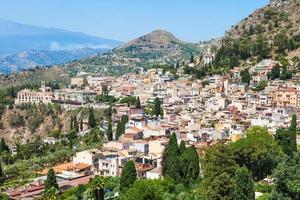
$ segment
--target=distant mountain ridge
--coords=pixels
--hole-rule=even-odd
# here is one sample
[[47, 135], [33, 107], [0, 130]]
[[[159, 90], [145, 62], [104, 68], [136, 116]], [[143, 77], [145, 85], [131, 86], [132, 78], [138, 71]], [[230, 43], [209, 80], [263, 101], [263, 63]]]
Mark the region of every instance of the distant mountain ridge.
[[7, 54], [17, 53], [22, 51], [37, 50], [65, 50], [70, 49], [93, 48], [101, 48], [110, 49], [118, 46], [122, 44], [122, 42], [114, 40], [91, 36], [82, 33], [53, 28], [47, 28], [29, 25], [27, 25], [0, 19], [0, 39], [1, 43], [0, 48], [0, 55]]
[[0, 73], [10, 73], [38, 66], [61, 64], [86, 57], [96, 54], [105, 52], [122, 44], [122, 42], [114, 40], [91, 36], [82, 33], [63, 30], [55, 28], [47, 28], [23, 24], [15, 22], [0, 19]]
[[101, 54], [108, 50], [102, 49], [82, 48], [84, 49], [76, 49], [56, 51], [44, 50], [33, 50], [21, 52], [14, 54], [4, 56], [0, 56], [0, 73], [8, 74], [13, 72], [17, 72], [25, 69], [29, 69], [38, 66], [48, 66], [66, 63], [75, 60], [84, 58], [92, 55], [96, 55]]

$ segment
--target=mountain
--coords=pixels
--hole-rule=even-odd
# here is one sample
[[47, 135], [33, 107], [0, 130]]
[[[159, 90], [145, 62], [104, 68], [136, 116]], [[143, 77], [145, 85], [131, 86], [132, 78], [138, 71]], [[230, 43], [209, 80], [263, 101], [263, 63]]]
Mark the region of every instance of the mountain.
[[193, 44], [184, 42], [176, 38], [173, 34], [168, 32], [164, 30], [155, 30], [155, 31], [140, 37], [129, 42], [113, 50], [117, 54], [129, 57], [144, 59], [163, 59], [163, 58], [167, 59], [176, 58], [176, 57], [187, 53], [189, 57], [192, 52], [198, 48]]
[[156, 30], [148, 34], [142, 36], [116, 48], [109, 52], [102, 55], [99, 55], [78, 61], [70, 63], [68, 66], [72, 68], [76, 67], [79, 71], [83, 71], [100, 73], [106, 71], [110, 69], [115, 68], [119, 70], [123, 70], [129, 68], [133, 69], [137, 67], [146, 67], [158, 64], [172, 64], [184, 58], [190, 58], [191, 54], [198, 54], [201, 50], [200, 46], [195, 44], [182, 41], [178, 39], [172, 34], [164, 30]]
[[38, 66], [48, 66], [66, 63], [75, 60], [84, 58], [93, 55], [101, 54], [107, 50], [102, 49], [98, 49], [85, 48], [81, 49], [76, 49], [56, 51], [46, 50], [33, 50], [21, 52], [15, 54], [0, 56], [0, 73], [4, 73], [7, 74], [31, 68]]
[[0, 73], [9, 73], [38, 66], [61, 64], [86, 57], [96, 54], [105, 52], [106, 51], [122, 44], [122, 42], [114, 40], [106, 39], [87, 35], [82, 33], [69, 31], [53, 28], [47, 28], [22, 24], [5, 20], [0, 20]]
[[0, 55], [17, 53], [19, 52], [33, 50], [58, 50], [79, 49], [88, 47], [89, 48], [100, 48], [111, 49], [123, 43], [119, 41], [101, 38], [87, 35], [82, 33], [69, 31], [53, 28], [47, 28], [29, 25], [22, 24], [10, 21], [4, 20], [0, 20]]
[[300, 57], [300, 0], [271, 0], [267, 6], [257, 10], [227, 31], [222, 41], [221, 47], [217, 54], [217, 63], [222, 66], [229, 65], [232, 67], [235, 65], [240, 65], [244, 63], [254, 63], [266, 58], [281, 59], [284, 57]]

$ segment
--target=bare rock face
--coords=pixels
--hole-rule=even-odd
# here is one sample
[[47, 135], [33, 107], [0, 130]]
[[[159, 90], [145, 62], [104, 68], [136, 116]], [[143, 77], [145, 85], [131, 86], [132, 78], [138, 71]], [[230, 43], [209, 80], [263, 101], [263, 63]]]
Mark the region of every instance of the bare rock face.
[[280, 7], [284, 5], [285, 4], [287, 4], [293, 2], [293, 0], [270, 0], [270, 6], [275, 7]]

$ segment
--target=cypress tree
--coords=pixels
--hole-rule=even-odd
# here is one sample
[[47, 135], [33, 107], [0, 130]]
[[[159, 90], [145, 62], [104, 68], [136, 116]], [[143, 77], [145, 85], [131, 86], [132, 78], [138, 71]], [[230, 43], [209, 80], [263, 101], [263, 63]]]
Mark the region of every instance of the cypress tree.
[[250, 84], [251, 77], [250, 76], [249, 71], [250, 70], [246, 69], [245, 70], [241, 72], [241, 74], [242, 78], [241, 76], [242, 83], [245, 83]]
[[123, 191], [124, 191], [131, 187], [134, 183], [137, 178], [137, 174], [134, 161], [127, 161], [123, 169], [120, 181], [120, 190]]
[[292, 117], [291, 126], [290, 124], [289, 130], [290, 134], [288, 135], [290, 135], [291, 147], [291, 151], [293, 152], [297, 152], [297, 119], [296, 114], [293, 114]]
[[138, 96], [137, 98], [135, 107], [138, 109], [141, 109], [141, 105], [140, 98]]
[[120, 121], [117, 122], [116, 133], [116, 138], [118, 141], [119, 138], [122, 134], [122, 125]]
[[80, 122], [80, 131], [83, 131], [83, 119], [81, 117]]
[[162, 114], [161, 103], [159, 98], [157, 96], [154, 101], [154, 106], [153, 115], [154, 113], [157, 117], [158, 116]]
[[180, 155], [176, 136], [174, 132], [170, 137], [169, 142], [165, 149], [163, 153], [162, 164], [162, 173], [164, 177], [168, 177], [173, 178], [176, 183], [178, 183], [180, 179], [180, 166], [178, 165], [179, 161], [179, 155]]
[[5, 179], [5, 175], [4, 175], [1, 162], [0, 163], [0, 185], [2, 185]]
[[234, 195], [236, 200], [253, 200], [255, 199], [255, 195], [254, 186], [251, 173], [246, 167], [241, 167], [243, 168], [238, 168], [235, 173], [235, 182]]
[[180, 167], [180, 171], [181, 179], [183, 184], [188, 185], [192, 183], [198, 178], [200, 171], [199, 163], [200, 163], [199, 157], [195, 147], [194, 146], [190, 146], [192, 147], [187, 148], [180, 157], [179, 162]]
[[74, 116], [73, 119], [74, 126], [74, 130], [78, 133], [79, 131], [79, 127], [78, 122], [76, 116]]
[[73, 130], [74, 126], [74, 123], [73, 116], [71, 116], [70, 123], [70, 130]]
[[275, 138], [278, 143], [281, 147], [283, 151], [286, 155], [292, 156], [295, 153], [293, 152], [297, 152], [297, 141], [296, 143], [297, 128], [296, 115], [293, 115], [290, 127], [287, 129], [285, 129], [281, 128], [276, 130], [276, 133]]
[[112, 127], [112, 123], [110, 119], [109, 122], [107, 132], [107, 137], [108, 141], [112, 141], [113, 139]]
[[5, 151], [9, 151], [9, 148], [6, 144], [4, 138], [1, 138], [0, 145], [0, 154], [4, 152]]
[[88, 118], [88, 122], [89, 128], [93, 128], [96, 127], [96, 122], [94, 114], [94, 110], [91, 106], [89, 109]]
[[296, 133], [297, 129], [297, 118], [295, 114], [292, 115], [292, 120], [290, 125], [289, 130]]
[[184, 141], [182, 139], [179, 146], [179, 151], [181, 156], [186, 149], [186, 146]]
[[123, 115], [121, 119], [121, 134], [125, 134], [126, 124], [128, 121], [128, 116], [127, 115]]
[[54, 192], [52, 191], [54, 190], [58, 191], [59, 189], [59, 187], [56, 179], [54, 170], [52, 168], [50, 169], [49, 170], [47, 174], [47, 178], [45, 182], [44, 196], [45, 196], [54, 195], [52, 194], [48, 194], [50, 193]]

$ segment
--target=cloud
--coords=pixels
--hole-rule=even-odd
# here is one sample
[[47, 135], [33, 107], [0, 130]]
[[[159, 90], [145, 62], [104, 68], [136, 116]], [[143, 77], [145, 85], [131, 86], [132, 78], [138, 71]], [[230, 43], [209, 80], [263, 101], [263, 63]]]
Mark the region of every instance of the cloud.
[[93, 44], [89, 43], [81, 44], [76, 43], [66, 44], [60, 44], [59, 42], [55, 41], [53, 41], [48, 49], [57, 51], [62, 50], [79, 49], [86, 48], [103, 49], [111, 49], [112, 47], [112, 46], [104, 44], [98, 45], [100, 44]]

